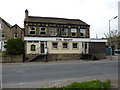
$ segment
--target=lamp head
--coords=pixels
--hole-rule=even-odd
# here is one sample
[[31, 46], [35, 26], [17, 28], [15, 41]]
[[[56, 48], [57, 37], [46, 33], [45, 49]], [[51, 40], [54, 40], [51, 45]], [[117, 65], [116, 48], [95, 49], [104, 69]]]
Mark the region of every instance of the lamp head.
[[114, 16], [114, 19], [118, 17], [117, 15], [115, 18]]

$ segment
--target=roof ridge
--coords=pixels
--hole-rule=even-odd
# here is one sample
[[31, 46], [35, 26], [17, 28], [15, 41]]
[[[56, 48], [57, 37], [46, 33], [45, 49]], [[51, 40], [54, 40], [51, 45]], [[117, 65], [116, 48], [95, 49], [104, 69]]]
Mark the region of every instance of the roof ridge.
[[81, 21], [83, 20], [77, 19], [73, 19], [65, 18], [53, 17], [48, 17], [36, 16], [29, 16], [27, 17], [39, 18], [43, 18], [54, 19], [58, 19], [71, 20], [76, 20]]
[[10, 28], [12, 25], [10, 24], [2, 18], [0, 17], [5, 24]]
[[46, 21], [50, 22], [54, 22], [55, 21], [57, 23], [61, 23], [72, 24], [73, 21], [73, 25], [75, 23], [76, 24], [80, 24], [81, 23], [87, 25], [89, 25], [83, 21], [79, 19], [72, 19], [64, 18], [52, 17], [48, 17], [34, 16], [28, 16], [28, 18], [24, 20], [27, 21], [31, 21], [36, 22], [34, 21], [40, 22], [38, 21], [48, 22]]

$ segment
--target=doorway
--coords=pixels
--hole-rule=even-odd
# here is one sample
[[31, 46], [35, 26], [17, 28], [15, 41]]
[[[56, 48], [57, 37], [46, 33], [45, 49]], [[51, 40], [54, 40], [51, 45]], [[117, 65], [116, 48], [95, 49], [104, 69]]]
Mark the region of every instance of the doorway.
[[45, 41], [41, 41], [40, 44], [40, 50], [41, 48], [40, 52], [41, 54], [45, 54], [46, 52], [46, 50], [45, 50], [47, 46], [47, 42]]

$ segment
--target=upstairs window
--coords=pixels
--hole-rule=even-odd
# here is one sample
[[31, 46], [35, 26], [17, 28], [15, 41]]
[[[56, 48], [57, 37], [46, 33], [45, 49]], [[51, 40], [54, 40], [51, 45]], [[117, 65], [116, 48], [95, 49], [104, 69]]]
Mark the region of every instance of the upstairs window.
[[14, 38], [17, 38], [18, 36], [18, 34], [16, 33], [14, 33]]
[[33, 44], [31, 46], [31, 51], [35, 51], [36, 46]]
[[36, 33], [36, 27], [34, 26], [30, 26], [29, 29], [29, 35], [35, 35]]
[[85, 37], [86, 35], [86, 29], [80, 29], [80, 33], [81, 37]]
[[6, 33], [2, 32], [2, 38], [5, 38], [5, 34]]
[[50, 28], [50, 36], [56, 36], [57, 34], [57, 28]]
[[3, 24], [0, 24], [0, 30], [4, 29], [3, 28]]
[[53, 49], [57, 49], [58, 47], [58, 43], [54, 43], [56, 42], [52, 43], [52, 47]]
[[77, 35], [77, 29], [71, 29], [71, 35], [72, 37], [76, 37]]
[[46, 28], [44, 27], [40, 27], [40, 36], [46, 36]]
[[67, 49], [68, 47], [68, 43], [63, 43], [63, 49]]
[[61, 36], [68, 36], [68, 29], [66, 28], [62, 28], [61, 31]]

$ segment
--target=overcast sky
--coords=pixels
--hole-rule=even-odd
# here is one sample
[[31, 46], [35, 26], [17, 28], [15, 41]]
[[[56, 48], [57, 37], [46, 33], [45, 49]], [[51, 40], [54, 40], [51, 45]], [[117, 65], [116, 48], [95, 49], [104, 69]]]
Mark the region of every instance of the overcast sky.
[[[116, 16], [118, 16], [118, 3], [120, 0], [1, 0], [0, 3], [0, 17], [1, 17], [12, 25], [17, 24], [21, 27], [23, 28], [24, 27], [24, 23], [23, 23], [25, 15], [25, 9], [28, 9], [29, 13], [30, 16], [34, 16], [51, 17], [67, 18], [74, 19], [80, 19], [90, 25], [90, 34], [91, 38], [95, 38], [97, 33], [98, 37], [99, 38], [104, 37], [104, 33], [108, 33], [108, 21]], [[117, 18], [111, 21], [111, 30], [117, 30], [118, 28], [118, 18]]]

